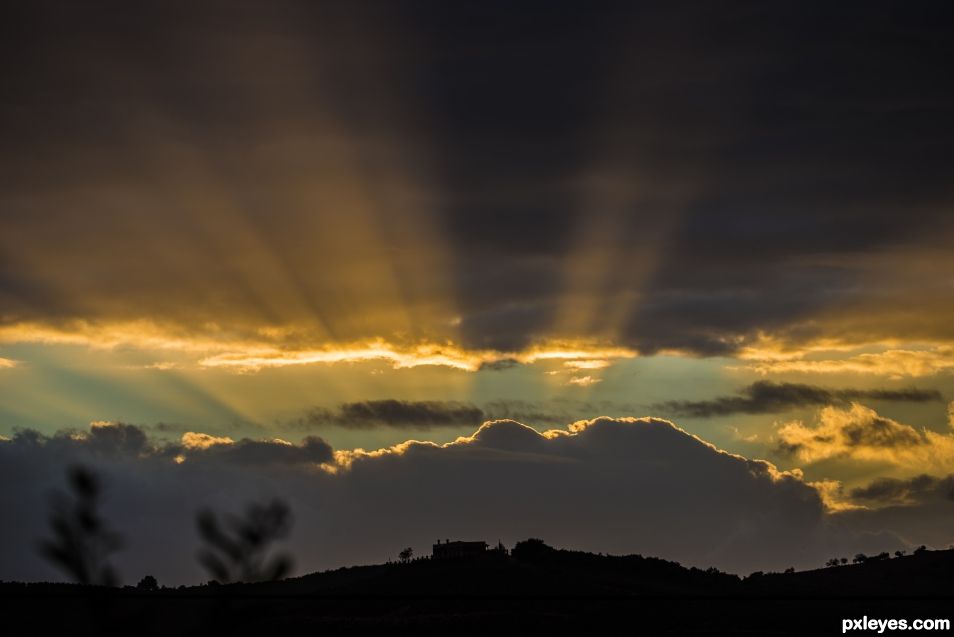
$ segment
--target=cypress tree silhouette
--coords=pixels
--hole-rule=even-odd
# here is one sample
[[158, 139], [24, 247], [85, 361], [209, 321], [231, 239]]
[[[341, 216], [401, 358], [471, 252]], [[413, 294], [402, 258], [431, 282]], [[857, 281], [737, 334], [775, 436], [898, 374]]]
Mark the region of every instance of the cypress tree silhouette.
[[67, 471], [73, 498], [58, 491], [53, 494], [50, 524], [54, 539], [40, 541], [39, 552], [79, 584], [107, 586], [115, 586], [118, 582], [117, 572], [108, 564], [108, 555], [122, 547], [122, 539], [120, 535], [108, 529], [97, 511], [101, 488], [98, 478], [93, 472], [83, 466], [74, 466]]
[[198, 531], [208, 546], [199, 551], [198, 560], [216, 581], [221, 583], [270, 581], [280, 579], [289, 573], [292, 567], [292, 558], [287, 554], [280, 554], [268, 560], [267, 555], [270, 543], [288, 535], [292, 524], [291, 510], [279, 499], [265, 505], [254, 503], [248, 506], [244, 517], [227, 515], [223, 525], [211, 510], [201, 511], [197, 517]]

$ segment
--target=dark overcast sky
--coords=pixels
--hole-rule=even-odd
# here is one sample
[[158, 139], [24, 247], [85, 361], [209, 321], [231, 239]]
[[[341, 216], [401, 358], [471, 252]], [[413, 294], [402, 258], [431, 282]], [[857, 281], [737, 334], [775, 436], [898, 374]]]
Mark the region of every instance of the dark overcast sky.
[[[467, 346], [518, 348], [543, 336], [609, 336], [646, 351], [674, 347], [707, 354], [732, 350], [737, 339], [761, 329], [784, 332], [799, 320], [834, 311], [827, 328], [885, 338], [899, 328], [893, 315], [872, 319], [866, 308], [873, 303], [936, 305], [939, 271], [904, 278], [914, 253], [942, 249], [950, 235], [953, 82], [950, 3], [584, 3], [391, 2], [373, 3], [30, 3], [3, 9], [2, 209], [9, 248], [0, 253], [0, 285], [5, 319], [133, 314], [130, 305], [183, 321], [182, 304], [210, 317], [222, 309], [274, 322], [299, 318], [294, 307], [272, 307], [232, 280], [219, 262], [229, 250], [236, 223], [222, 223], [202, 248], [190, 244], [203, 210], [193, 202], [228, 191], [227, 208], [263, 238], [312, 312], [323, 317], [334, 337], [367, 336], [387, 323], [352, 321], [349, 312], [387, 314], [394, 304], [426, 309], [439, 297], [461, 318], [455, 338]], [[350, 254], [337, 254], [312, 237], [306, 218], [329, 241], [348, 233], [339, 218], [360, 197], [379, 243], [353, 259], [391, 259], [400, 290], [391, 299], [364, 289], [349, 303], [344, 272], [357, 270]], [[422, 281], [417, 253], [423, 224], [442, 253], [442, 281]], [[869, 257], [883, 251], [901, 251], [897, 280], [883, 281]], [[165, 259], [189, 264], [192, 285], [172, 282]], [[922, 336], [951, 336], [949, 324], [906, 325]], [[40, 252], [56, 254], [57, 271], [24, 266]], [[420, 310], [415, 330], [439, 330], [444, 319]], [[358, 192], [341, 187], [343, 170]]]

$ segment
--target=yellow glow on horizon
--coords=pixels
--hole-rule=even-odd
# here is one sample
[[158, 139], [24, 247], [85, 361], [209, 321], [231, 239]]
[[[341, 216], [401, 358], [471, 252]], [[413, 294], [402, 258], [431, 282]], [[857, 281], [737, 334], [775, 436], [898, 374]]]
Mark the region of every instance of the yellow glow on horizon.
[[[0, 327], [0, 343], [34, 343], [48, 345], [70, 345], [109, 350], [124, 347], [148, 351], [170, 351], [192, 356], [194, 364], [201, 368], [222, 368], [242, 372], [253, 372], [266, 368], [318, 364], [329, 364], [383, 361], [398, 369], [426, 366], [441, 366], [471, 372], [479, 370], [483, 365], [510, 360], [525, 364], [547, 361], [565, 361], [572, 369], [603, 369], [616, 360], [637, 357], [637, 351], [628, 348], [583, 342], [561, 341], [536, 345], [521, 351], [469, 350], [450, 343], [442, 344], [423, 342], [412, 344], [391, 343], [382, 338], [349, 344], [308, 343], [307, 336], [294, 337], [305, 332], [288, 327], [270, 326], [249, 330], [225, 330], [213, 324], [195, 333], [146, 321], [103, 323], [75, 321], [61, 326], [25, 323]], [[173, 361], [158, 361], [141, 367], [163, 370], [177, 369], [181, 365]]]
[[[406, 348], [402, 348], [380, 340], [366, 344], [342, 348], [298, 351], [274, 350], [265, 354], [227, 353], [199, 360], [199, 365], [206, 367], [231, 367], [247, 371], [255, 371], [267, 367], [280, 367], [293, 365], [349, 363], [378, 360], [389, 362], [396, 370], [423, 366], [443, 366], [465, 371], [477, 371], [485, 364], [511, 360], [524, 364], [532, 364], [539, 361], [589, 359], [596, 356], [605, 359], [633, 358], [637, 355], [635, 351], [625, 348], [587, 348], [583, 346], [569, 347], [555, 345], [550, 348], [541, 345], [522, 352], [504, 352], [493, 350], [467, 350], [451, 345], [422, 344]], [[601, 367], [609, 366], [609, 361], [605, 361]]]

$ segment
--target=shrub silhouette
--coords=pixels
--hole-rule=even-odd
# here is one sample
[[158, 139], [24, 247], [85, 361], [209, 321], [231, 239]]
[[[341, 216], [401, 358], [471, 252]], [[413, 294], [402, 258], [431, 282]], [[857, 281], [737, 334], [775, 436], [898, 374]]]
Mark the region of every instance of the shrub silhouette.
[[108, 556], [123, 546], [120, 535], [108, 529], [97, 511], [101, 488], [98, 478], [93, 472], [81, 465], [69, 468], [68, 476], [72, 497], [58, 491], [53, 493], [52, 502], [53, 511], [49, 519], [54, 539], [40, 541], [39, 552], [47, 559], [70, 576], [77, 583], [90, 585], [113, 586], [118, 583], [118, 577], [115, 570], [108, 564]]
[[289, 555], [281, 554], [268, 561], [267, 554], [271, 543], [288, 535], [292, 522], [290, 509], [278, 499], [266, 505], [254, 503], [248, 506], [244, 517], [227, 515], [223, 525], [211, 510], [201, 511], [197, 517], [198, 530], [207, 547], [199, 551], [198, 560], [216, 581], [221, 583], [270, 581], [280, 579], [290, 572], [293, 563]]

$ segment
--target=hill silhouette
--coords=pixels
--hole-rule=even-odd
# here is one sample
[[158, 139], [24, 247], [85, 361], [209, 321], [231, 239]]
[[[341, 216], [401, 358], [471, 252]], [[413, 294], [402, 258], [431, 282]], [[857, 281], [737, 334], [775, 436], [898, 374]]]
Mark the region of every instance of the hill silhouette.
[[553, 548], [538, 540], [526, 540], [509, 552], [493, 550], [479, 556], [454, 559], [420, 559], [404, 562], [342, 568], [278, 581], [249, 584], [211, 584], [173, 589], [114, 588], [44, 583], [0, 583], [0, 612], [10, 621], [26, 621], [37, 629], [74, 634], [233, 634], [256, 635], [277, 630], [322, 631], [338, 634], [399, 631], [420, 634], [484, 634], [488, 631], [508, 631], [588, 634], [614, 632], [621, 626], [641, 634], [841, 634], [841, 619], [865, 616], [883, 618], [950, 618], [954, 609], [954, 549], [799, 572], [756, 574], [742, 577], [710, 569], [686, 568], [674, 562], [639, 555], [609, 556]]

